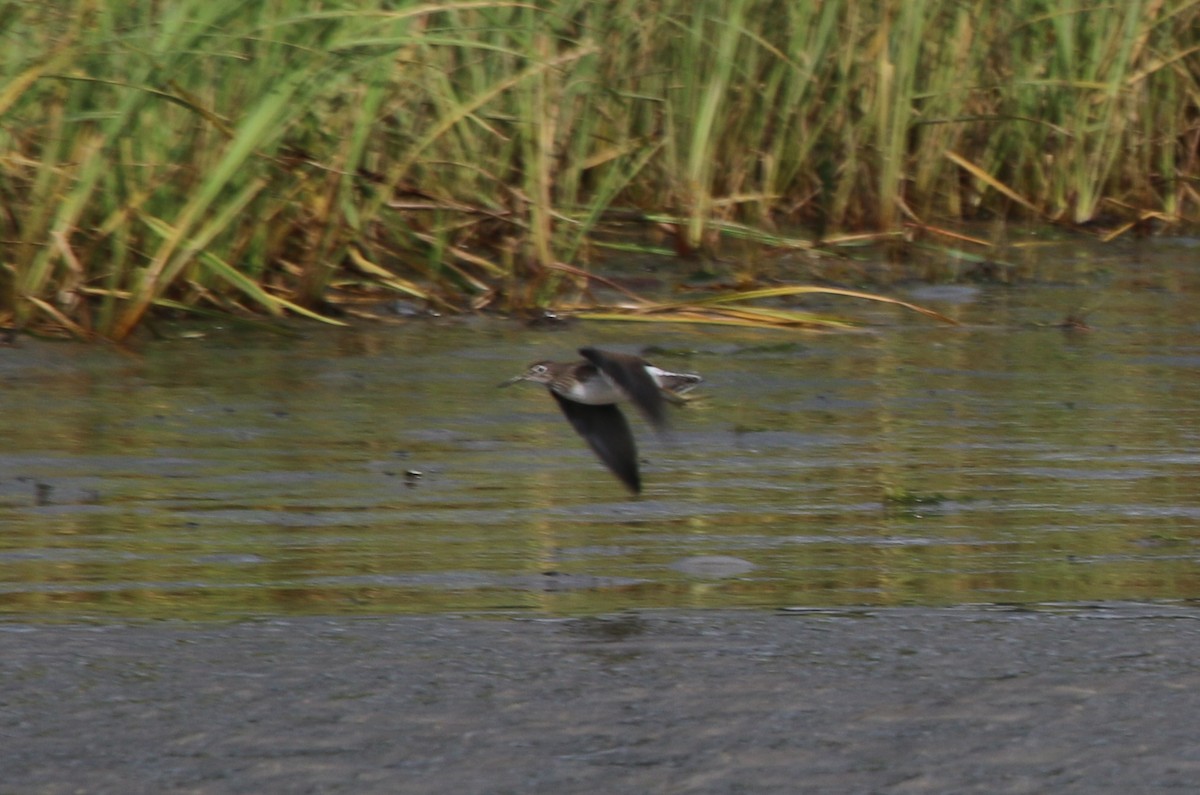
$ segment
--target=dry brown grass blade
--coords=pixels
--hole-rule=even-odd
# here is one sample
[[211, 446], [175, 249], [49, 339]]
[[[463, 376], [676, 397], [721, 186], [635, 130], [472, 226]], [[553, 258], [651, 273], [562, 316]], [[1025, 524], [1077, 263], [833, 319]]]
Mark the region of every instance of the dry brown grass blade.
[[95, 336], [86, 329], [73, 321], [65, 315], [57, 308], [45, 301], [35, 296], [27, 296], [26, 300], [58, 323], [71, 334], [83, 341], [90, 341]]
[[941, 237], [945, 237], [956, 241], [987, 248], [991, 248], [995, 245], [988, 240], [947, 229], [923, 223], [910, 223], [905, 225], [913, 229], [917, 229], [924, 232]]
[[864, 292], [839, 288], [815, 286], [785, 286], [725, 294], [697, 299], [692, 301], [666, 304], [661, 306], [668, 307], [706, 306], [772, 298], [817, 294], [835, 295], [896, 305], [952, 325], [958, 325], [957, 321], [933, 310], [898, 299]]
[[577, 312], [573, 316], [583, 319], [619, 322], [673, 323], [726, 326], [763, 329], [770, 328], [800, 328], [808, 330], [819, 330], [839, 328], [852, 328], [852, 324], [814, 316], [810, 319], [796, 318], [790, 322], [773, 322], [762, 318], [741, 316], [735, 313], [724, 314], [676, 312], [665, 315], [648, 314], [635, 311], [610, 310], [593, 310]]
[[1036, 215], [1041, 216], [1042, 212], [1038, 207], [984, 170], [961, 156], [951, 151], [946, 151], [945, 156], [954, 163], [970, 173], [970, 174], [1012, 200], [1023, 206]]
[[651, 303], [636, 293], [609, 279], [589, 272], [583, 269], [560, 262], [554, 262], [546, 266], [548, 269], [555, 270], [592, 282], [601, 284], [620, 293], [641, 304]]

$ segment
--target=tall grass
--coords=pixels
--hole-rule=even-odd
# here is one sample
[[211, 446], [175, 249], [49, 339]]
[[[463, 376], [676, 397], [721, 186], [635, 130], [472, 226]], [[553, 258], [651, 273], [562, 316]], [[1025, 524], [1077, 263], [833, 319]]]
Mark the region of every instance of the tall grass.
[[0, 321], [19, 325], [46, 324], [123, 340], [154, 310], [182, 308], [305, 314], [332, 320], [328, 300], [348, 289], [385, 291], [448, 309], [491, 307], [513, 310], [573, 301], [590, 285], [586, 267], [596, 229], [614, 216], [652, 219], [673, 234], [681, 253], [716, 247], [732, 223], [762, 233], [808, 226], [826, 234], [984, 217], [1033, 217], [1074, 224], [1149, 216], [1196, 219], [1200, 147], [1200, 0], [1133, 0], [1123, 3], [956, 0], [731, 0], [389, 3], [211, 0], [9, 3], [0, 27]]

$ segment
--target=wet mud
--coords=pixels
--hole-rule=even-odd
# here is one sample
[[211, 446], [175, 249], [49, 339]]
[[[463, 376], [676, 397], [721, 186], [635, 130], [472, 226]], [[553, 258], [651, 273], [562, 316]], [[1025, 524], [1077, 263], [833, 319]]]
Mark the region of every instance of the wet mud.
[[1200, 611], [1189, 605], [1106, 604], [1030, 610], [976, 607], [773, 611], [646, 611], [589, 618], [543, 619], [458, 617], [298, 618], [221, 625], [175, 622], [114, 625], [7, 624], [0, 628], [0, 712], [3, 716], [0, 793], [439, 793], [890, 793], [1192, 792], [1200, 775], [1200, 748], [1193, 729], [1200, 706]]

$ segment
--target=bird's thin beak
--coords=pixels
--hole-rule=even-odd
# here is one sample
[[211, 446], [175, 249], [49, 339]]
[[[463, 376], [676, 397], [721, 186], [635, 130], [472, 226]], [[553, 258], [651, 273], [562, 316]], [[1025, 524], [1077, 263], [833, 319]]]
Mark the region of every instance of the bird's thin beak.
[[498, 384], [498, 388], [502, 388], [510, 386], [525, 379], [523, 375], [517, 375]]

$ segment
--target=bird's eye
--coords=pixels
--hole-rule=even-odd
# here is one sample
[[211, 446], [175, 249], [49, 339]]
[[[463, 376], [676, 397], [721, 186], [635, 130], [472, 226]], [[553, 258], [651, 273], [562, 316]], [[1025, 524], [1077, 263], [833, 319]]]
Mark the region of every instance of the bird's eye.
[[543, 374], [548, 371], [546, 365], [536, 365], [533, 369], [534, 374]]

